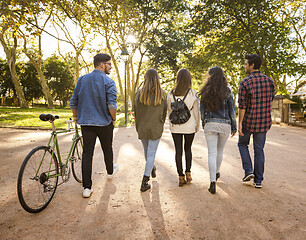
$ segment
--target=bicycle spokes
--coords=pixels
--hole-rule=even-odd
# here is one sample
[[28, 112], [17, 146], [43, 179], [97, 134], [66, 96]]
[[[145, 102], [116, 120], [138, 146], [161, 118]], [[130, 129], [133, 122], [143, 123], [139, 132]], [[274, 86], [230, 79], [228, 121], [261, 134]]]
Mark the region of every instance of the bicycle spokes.
[[41, 211], [48, 205], [52, 198], [56, 189], [58, 181], [58, 163], [55, 155], [51, 153], [49, 148], [44, 146], [40, 146], [32, 150], [25, 159], [21, 167], [18, 178], [18, 194], [19, 200], [21, 204], [25, 210], [32, 213]]

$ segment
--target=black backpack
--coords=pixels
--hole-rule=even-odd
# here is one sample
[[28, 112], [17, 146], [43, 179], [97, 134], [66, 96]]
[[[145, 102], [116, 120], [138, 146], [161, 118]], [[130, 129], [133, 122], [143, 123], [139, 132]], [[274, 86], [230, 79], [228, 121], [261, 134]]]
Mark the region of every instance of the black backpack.
[[184, 101], [188, 94], [190, 90], [189, 88], [186, 94], [183, 99], [178, 98], [176, 99], [173, 93], [174, 102], [171, 103], [171, 107], [172, 111], [169, 117], [170, 120], [172, 124], [183, 124], [187, 122], [191, 116], [190, 111], [184, 102]]

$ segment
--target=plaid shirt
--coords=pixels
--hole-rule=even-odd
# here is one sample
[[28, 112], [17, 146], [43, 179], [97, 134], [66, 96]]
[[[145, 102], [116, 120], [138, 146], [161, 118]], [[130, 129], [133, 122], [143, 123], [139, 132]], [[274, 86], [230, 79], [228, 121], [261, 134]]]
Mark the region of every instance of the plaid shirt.
[[254, 71], [241, 81], [239, 89], [238, 107], [241, 109], [246, 109], [242, 124], [243, 128], [251, 132], [264, 132], [269, 130], [272, 124], [271, 115], [271, 103], [275, 95], [274, 86], [272, 79], [266, 76], [259, 71]]

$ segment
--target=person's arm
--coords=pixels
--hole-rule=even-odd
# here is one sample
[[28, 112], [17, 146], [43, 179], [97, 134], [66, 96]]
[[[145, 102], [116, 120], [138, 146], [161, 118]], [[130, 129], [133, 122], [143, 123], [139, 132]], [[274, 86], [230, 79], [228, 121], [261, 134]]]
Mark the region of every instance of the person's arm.
[[195, 119], [196, 125], [195, 129], [197, 133], [199, 129], [200, 120], [200, 116], [199, 103], [199, 99], [197, 94], [195, 91], [196, 97], [196, 98], [193, 105], [193, 111]]
[[112, 118], [113, 125], [115, 125], [116, 119], [116, 109], [109, 109], [109, 112]]
[[113, 125], [115, 125], [116, 120], [117, 104], [117, 91], [116, 86], [114, 81], [111, 81], [107, 86], [106, 93], [106, 97], [107, 105], [109, 112], [111, 116]]
[[81, 85], [81, 81], [79, 80], [83, 77], [80, 77], [77, 82], [77, 84], [75, 88], [72, 96], [70, 100], [70, 108], [72, 112], [73, 116], [73, 121], [77, 123], [78, 123], [77, 114], [78, 99], [78, 95]]
[[239, 135], [244, 136], [244, 135], [242, 131], [242, 124], [243, 120], [246, 110], [247, 102], [246, 98], [247, 92], [242, 80], [239, 87], [238, 104], [238, 131]]
[[168, 115], [170, 115], [171, 111], [172, 113], [171, 104], [171, 94], [169, 91], [167, 98], [167, 103]]
[[273, 80], [271, 78], [271, 82], [272, 88], [271, 86], [272, 90], [271, 89], [272, 92], [272, 101], [273, 101], [276, 93], [275, 92], [275, 88]]
[[168, 104], [167, 95], [165, 91], [163, 91], [163, 92], [165, 99], [164, 98], [162, 102], [163, 104], [163, 111], [162, 120], [164, 124], [165, 121], [167, 116]]
[[242, 131], [242, 123], [245, 113], [246, 110], [244, 109], [240, 109], [239, 107], [238, 111], [239, 119], [238, 131], [239, 135], [244, 136], [243, 132]]
[[233, 137], [237, 131], [236, 117], [235, 110], [235, 105], [233, 95], [231, 91], [230, 92], [230, 96], [227, 100], [228, 110], [229, 108], [229, 115], [231, 123], [231, 137]]
[[77, 123], [78, 123], [77, 118], [77, 109], [71, 109], [73, 116], [73, 121]]
[[136, 121], [137, 110], [138, 108], [138, 104], [140, 93], [140, 89], [135, 93], [134, 102], [134, 115]]

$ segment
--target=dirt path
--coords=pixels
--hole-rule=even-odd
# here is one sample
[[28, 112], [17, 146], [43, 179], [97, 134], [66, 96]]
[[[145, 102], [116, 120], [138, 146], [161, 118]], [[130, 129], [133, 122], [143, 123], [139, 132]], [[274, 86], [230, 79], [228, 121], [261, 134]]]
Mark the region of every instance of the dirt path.
[[[45, 144], [50, 132], [23, 130], [0, 129], [0, 239], [274, 239], [306, 240], [306, 129], [290, 127], [273, 126], [267, 137], [265, 178], [262, 189], [257, 189], [242, 184], [241, 179], [243, 175], [237, 144], [237, 136], [229, 140], [226, 146], [220, 180], [217, 185], [217, 194], [211, 195], [207, 190], [209, 183], [206, 142], [202, 130], [196, 134], [193, 150], [193, 163], [192, 170], [193, 184], [179, 188], [174, 159], [174, 148], [169, 128], [166, 126], [157, 154], [156, 162], [157, 170], [157, 178], [152, 181], [152, 190], [140, 194], [139, 189], [144, 167], [143, 150], [134, 128], [121, 128], [115, 129], [114, 147], [115, 157], [120, 166], [119, 171], [112, 180], [107, 180], [100, 145], [95, 146], [93, 183], [94, 193], [90, 199], [81, 198], [82, 188], [72, 177], [68, 183], [59, 186], [51, 203], [44, 211], [38, 214], [29, 214], [22, 209], [17, 199], [16, 184], [18, 171], [25, 156], [34, 146]], [[72, 136], [66, 135], [61, 138], [61, 143], [67, 147]]]

